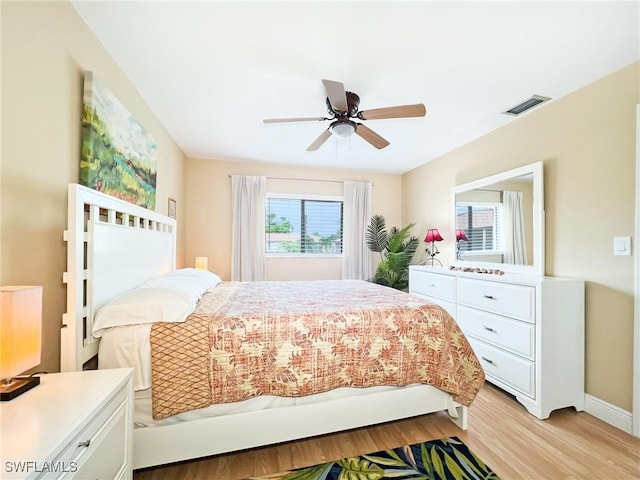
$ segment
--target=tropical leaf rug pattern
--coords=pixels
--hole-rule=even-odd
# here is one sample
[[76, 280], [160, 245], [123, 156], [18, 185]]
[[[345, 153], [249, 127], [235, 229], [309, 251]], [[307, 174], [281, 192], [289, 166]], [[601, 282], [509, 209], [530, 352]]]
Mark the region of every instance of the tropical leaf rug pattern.
[[460, 480], [501, 480], [498, 476], [456, 436], [442, 439], [425, 442], [350, 458], [344, 458], [340, 460], [266, 476], [254, 477], [247, 480], [368, 480], [387, 479]]

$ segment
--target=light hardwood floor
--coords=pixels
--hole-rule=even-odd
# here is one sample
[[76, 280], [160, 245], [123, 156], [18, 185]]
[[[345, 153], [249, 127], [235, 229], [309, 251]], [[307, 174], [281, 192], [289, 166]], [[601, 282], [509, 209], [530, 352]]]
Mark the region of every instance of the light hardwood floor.
[[549, 419], [541, 421], [528, 414], [516, 400], [487, 383], [469, 409], [469, 429], [461, 432], [442, 412], [361, 429], [218, 456], [135, 472], [133, 480], [164, 480], [168, 479], [211, 480], [233, 480], [312, 465], [341, 458], [449, 436], [458, 436], [498, 474], [504, 479], [525, 479], [574, 480], [583, 479], [606, 480], [640, 479], [640, 439], [631, 436], [583, 412], [578, 413], [573, 408], [554, 411]]

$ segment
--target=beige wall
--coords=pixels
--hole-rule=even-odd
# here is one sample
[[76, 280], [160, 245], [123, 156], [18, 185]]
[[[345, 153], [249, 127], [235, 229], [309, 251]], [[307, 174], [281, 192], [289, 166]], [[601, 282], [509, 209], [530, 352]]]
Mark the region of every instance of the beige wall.
[[[630, 411], [632, 403], [633, 311], [634, 267], [632, 256], [613, 256], [613, 236], [633, 236], [635, 217], [635, 109], [640, 100], [640, 64], [636, 63], [574, 93], [531, 112], [504, 127], [405, 174], [402, 180], [403, 222], [417, 222], [417, 233], [430, 226], [450, 232], [450, 187], [540, 160], [544, 161], [546, 228], [546, 271], [548, 275], [580, 278], [586, 280], [586, 393]], [[450, 261], [455, 242], [449, 240], [441, 247], [443, 259]]]
[[[59, 370], [59, 337], [66, 292], [62, 279], [66, 266], [66, 251], [62, 236], [66, 223], [67, 183], [79, 181], [80, 121], [82, 108], [83, 70], [91, 70], [142, 123], [158, 143], [157, 211], [167, 213], [167, 196], [178, 200], [178, 218], [185, 218], [184, 155], [149, 109], [133, 86], [67, 2], [2, 2], [0, 9], [2, 33], [1, 70], [2, 117], [1, 132], [1, 212], [0, 281], [1, 285], [32, 284], [44, 286], [42, 370], [55, 371]], [[185, 249], [185, 226], [183, 221], [178, 236], [178, 263], [182, 265]]]
[[[217, 273], [224, 279], [229, 280], [231, 269], [231, 230], [232, 226], [231, 183], [229, 175], [263, 175], [267, 177], [342, 181], [346, 180], [369, 181], [374, 184], [372, 191], [372, 214], [384, 214], [388, 226], [399, 225], [401, 218], [401, 175], [379, 174], [356, 171], [276, 165], [259, 162], [237, 162], [188, 159], [187, 164], [187, 202], [189, 207], [187, 214], [187, 243], [186, 260], [188, 265], [192, 265], [196, 256], [209, 256], [209, 269]], [[342, 277], [341, 258], [276, 258], [267, 258], [267, 280], [338, 279]], [[320, 181], [297, 181], [267, 180], [267, 191], [275, 193], [296, 193], [342, 195], [342, 184]], [[374, 267], [378, 262], [372, 257]]]

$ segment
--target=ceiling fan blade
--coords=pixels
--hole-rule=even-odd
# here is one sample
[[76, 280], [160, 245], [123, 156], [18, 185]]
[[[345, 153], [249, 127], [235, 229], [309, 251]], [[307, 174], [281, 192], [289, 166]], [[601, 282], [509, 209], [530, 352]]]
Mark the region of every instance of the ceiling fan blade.
[[324, 117], [300, 117], [298, 118], [286, 118], [264, 119], [262, 123], [269, 124], [276, 123], [297, 122], [314, 121], [318, 121], [329, 120]]
[[329, 129], [326, 129], [307, 149], [307, 151], [316, 151], [330, 136], [331, 138], [331, 133]]
[[375, 147], [375, 148], [380, 149], [384, 148], [389, 145], [389, 142], [369, 128], [362, 124], [358, 123], [355, 133]]
[[322, 82], [324, 84], [330, 103], [334, 110], [339, 111], [345, 113], [348, 111], [348, 107], [346, 98], [346, 94], [343, 83], [335, 81], [323, 79]]
[[389, 107], [367, 110], [363, 111], [358, 114], [358, 118], [365, 120], [396, 118], [421, 117], [426, 116], [426, 109], [424, 104], [414, 104], [412, 105], [406, 105]]

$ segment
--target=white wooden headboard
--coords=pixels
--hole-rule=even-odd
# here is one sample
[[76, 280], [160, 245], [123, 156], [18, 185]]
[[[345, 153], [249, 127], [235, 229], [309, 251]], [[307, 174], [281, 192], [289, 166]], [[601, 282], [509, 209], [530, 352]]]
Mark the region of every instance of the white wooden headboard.
[[64, 233], [64, 239], [67, 243], [67, 270], [62, 279], [67, 285], [67, 310], [63, 317], [61, 333], [61, 371], [81, 370], [84, 364], [97, 354], [98, 342], [91, 335], [94, 313], [110, 299], [139, 285], [148, 279], [175, 269], [176, 245], [176, 220], [167, 216], [118, 199], [77, 184], [70, 184], [68, 188], [68, 226]]

